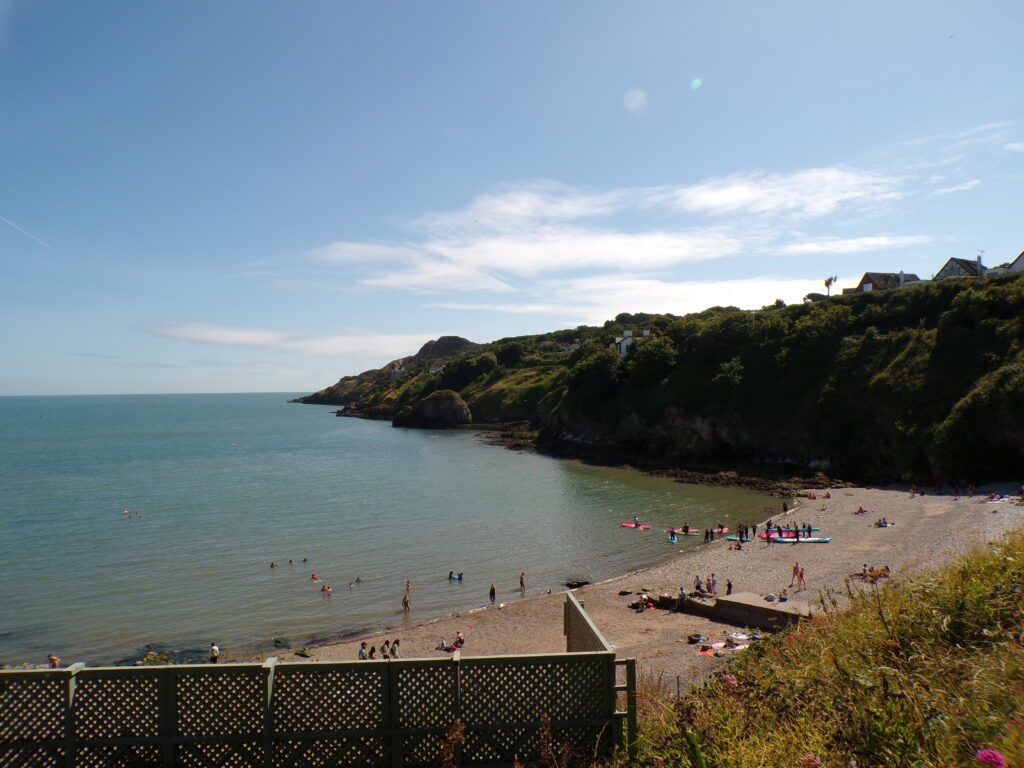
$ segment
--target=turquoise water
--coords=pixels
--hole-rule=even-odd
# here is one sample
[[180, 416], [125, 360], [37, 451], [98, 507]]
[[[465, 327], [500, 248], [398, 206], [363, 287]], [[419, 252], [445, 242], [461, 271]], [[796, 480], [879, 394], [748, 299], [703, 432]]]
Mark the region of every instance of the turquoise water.
[[[288, 404], [286, 394], [0, 398], [0, 663], [41, 663], [50, 652], [66, 661], [111, 662], [136, 657], [147, 644], [157, 643], [177, 652], [199, 652], [215, 639], [229, 653], [267, 647], [275, 637], [295, 644], [437, 617], [485, 604], [492, 580], [500, 601], [518, 600], [518, 573], [526, 570], [529, 595], [556, 588], [567, 578], [599, 580], [661, 559], [700, 542], [699, 537], [671, 547], [661, 529], [673, 524], [754, 521], [771, 505], [767, 497], [745, 490], [687, 486], [622, 470], [591, 467], [486, 445], [475, 433], [398, 430], [386, 423], [334, 417], [330, 408]], [[618, 527], [635, 513], [655, 527], [640, 533]], [[400, 606], [406, 579], [412, 579], [412, 613], [404, 617]], [[309, 579], [314, 571], [335, 590], [328, 600]], [[462, 584], [446, 580], [451, 569], [466, 573]], [[363, 582], [351, 590], [346, 585], [358, 576]]]

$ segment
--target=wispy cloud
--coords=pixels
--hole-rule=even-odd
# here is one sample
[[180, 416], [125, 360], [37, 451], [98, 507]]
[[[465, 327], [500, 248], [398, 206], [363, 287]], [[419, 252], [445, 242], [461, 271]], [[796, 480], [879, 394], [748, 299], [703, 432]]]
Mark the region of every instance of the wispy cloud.
[[846, 254], [896, 249], [931, 243], [933, 238], [923, 235], [899, 236], [887, 235], [850, 238], [827, 238], [787, 244], [778, 249], [779, 253], [791, 255], [822, 254]]
[[736, 214], [783, 214], [819, 217], [834, 213], [844, 204], [859, 202], [881, 203], [897, 199], [901, 195], [899, 178], [878, 173], [842, 167], [812, 168], [791, 174], [746, 174], [708, 180], [699, 184], [665, 189], [659, 194], [652, 194], [648, 203], [692, 213], [719, 215]]
[[1018, 153], [1024, 153], [1024, 142], [1009, 142], [1003, 145], [1003, 149], [1011, 152]]
[[318, 357], [389, 358], [413, 353], [426, 341], [438, 335], [426, 332], [413, 334], [385, 334], [351, 330], [332, 335], [307, 335], [291, 332], [194, 322], [166, 322], [152, 325], [144, 329], [146, 333], [158, 337], [206, 345], [255, 348]]
[[932, 194], [937, 195], [942, 195], [971, 190], [979, 186], [982, 182], [982, 180], [977, 178], [957, 185], [944, 187], [936, 189]]

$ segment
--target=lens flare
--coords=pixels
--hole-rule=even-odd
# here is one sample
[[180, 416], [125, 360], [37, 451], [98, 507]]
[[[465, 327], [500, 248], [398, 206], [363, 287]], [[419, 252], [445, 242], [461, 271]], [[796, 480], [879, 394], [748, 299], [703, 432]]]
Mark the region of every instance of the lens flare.
[[690, 86], [691, 90], [696, 91], [700, 89], [702, 85], [702, 80], [699, 78], [695, 78], [691, 81]]

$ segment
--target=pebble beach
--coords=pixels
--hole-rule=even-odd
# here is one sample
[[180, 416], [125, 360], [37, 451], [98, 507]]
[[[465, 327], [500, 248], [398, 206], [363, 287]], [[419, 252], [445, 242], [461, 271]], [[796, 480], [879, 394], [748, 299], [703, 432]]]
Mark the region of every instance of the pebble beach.
[[[789, 586], [793, 564], [798, 561], [805, 569], [807, 590], [792, 596], [815, 606], [827, 591], [845, 592], [847, 582], [860, 586], [861, 580], [848, 578], [863, 567], [889, 567], [895, 580], [950, 562], [970, 550], [1024, 527], [1024, 508], [1015, 486], [1004, 485], [981, 488], [972, 496], [929, 492], [912, 496], [906, 487], [834, 489], [810, 491], [788, 515], [780, 514], [772, 519], [779, 524], [810, 523], [833, 540], [827, 544], [749, 543], [736, 552], [722, 536], [714, 542], [670, 556], [658, 565], [575, 590], [576, 595], [620, 658], [635, 657], [647, 682], [671, 690], [690, 687], [720, 667], [724, 659], [698, 655], [686, 636], [699, 633], [712, 642], [722, 640], [737, 628], [683, 613], [655, 610], [638, 613], [628, 607], [640, 592], [677, 595], [681, 586], [691, 590], [695, 577], [715, 573], [720, 595], [730, 579], [735, 592], [777, 593]], [[518, 574], [509, 574], [508, 584], [499, 584], [496, 605], [489, 605], [486, 592], [481, 593], [481, 607], [427, 623], [415, 624], [416, 584], [412, 584], [412, 620], [388, 631], [307, 649], [308, 658], [296, 656], [293, 651], [275, 654], [280, 662], [349, 660], [356, 658], [361, 640], [378, 647], [387, 639], [400, 638], [402, 658], [447, 656], [436, 648], [442, 638], [449, 643], [460, 630], [467, 637], [462, 656], [560, 652], [565, 649], [562, 627], [563, 592], [536, 594], [531, 592], [528, 573], [525, 597], [518, 589]], [[661, 530], [637, 531], [622, 529], [623, 547], [635, 536], [666, 536]], [[1008, 496], [995, 504], [984, 500], [991, 492]], [[895, 525], [881, 529], [873, 524], [882, 516]]]

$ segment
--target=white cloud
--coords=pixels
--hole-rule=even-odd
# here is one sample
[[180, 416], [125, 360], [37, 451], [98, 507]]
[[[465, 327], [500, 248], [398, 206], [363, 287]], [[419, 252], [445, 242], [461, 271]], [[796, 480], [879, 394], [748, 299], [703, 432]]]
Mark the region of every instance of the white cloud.
[[766, 276], [744, 279], [709, 281], [674, 281], [648, 277], [624, 279], [617, 275], [600, 275], [571, 280], [553, 287], [552, 296], [563, 309], [562, 314], [574, 312], [579, 322], [594, 324], [599, 323], [621, 312], [641, 312], [682, 314], [701, 311], [715, 305], [759, 308], [780, 298], [789, 303], [799, 302], [807, 293], [822, 291], [822, 282], [816, 279], [789, 279]]
[[933, 191], [932, 195], [941, 195], [971, 190], [977, 187], [982, 183], [982, 179], [973, 179], [958, 185], [940, 188]]
[[877, 173], [841, 167], [812, 168], [791, 174], [746, 174], [708, 180], [698, 184], [664, 189], [649, 196], [647, 206], [660, 206], [692, 213], [716, 215], [735, 214], [783, 214], [818, 217], [834, 213], [845, 203], [876, 203], [894, 200], [901, 196], [899, 178]]
[[159, 337], [207, 345], [256, 348], [316, 357], [330, 357], [341, 356], [388, 359], [414, 353], [423, 343], [439, 334], [420, 333], [416, 334], [383, 334], [354, 330], [332, 335], [307, 336], [290, 332], [193, 322], [169, 322], [152, 325], [144, 330], [151, 335]]
[[1016, 153], [1020, 153], [1024, 152], [1024, 142], [1008, 142], [1002, 148], [1008, 151]]
[[931, 237], [922, 235], [904, 236], [892, 236], [885, 235], [851, 238], [825, 238], [816, 240], [787, 244], [778, 249], [779, 253], [791, 255], [820, 254], [845, 254], [894, 249], [926, 244], [932, 241]]
[[642, 90], [635, 88], [625, 92], [623, 99], [623, 104], [626, 110], [630, 112], [635, 113], [641, 110], [646, 106], [648, 99], [646, 93]]
[[406, 262], [415, 260], [419, 253], [415, 247], [387, 244], [380, 244], [349, 241], [336, 241], [309, 251], [309, 257], [315, 261], [326, 264], [348, 265], [357, 264], [372, 264], [390, 262]]

